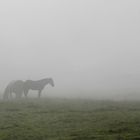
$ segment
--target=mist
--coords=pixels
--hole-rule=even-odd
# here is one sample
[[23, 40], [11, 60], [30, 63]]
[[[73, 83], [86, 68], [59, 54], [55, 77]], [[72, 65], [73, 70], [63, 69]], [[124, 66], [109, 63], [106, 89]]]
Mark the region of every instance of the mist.
[[99, 97], [111, 96], [118, 93], [136, 92], [140, 91], [139, 85], [140, 81], [140, 64], [139, 66], [140, 56], [139, 54], [140, 50], [140, 38], [139, 40], [140, 32], [140, 8], [139, 10], [140, 0], [120, 0], [116, 1], [106, 0], [72, 0], [68, 1], [62, 0], [26, 0], [22, 1], [16, 0], [6, 0], [0, 2], [0, 36], [1, 40], [0, 45], [0, 64], [1, 68], [0, 77], [0, 89], [3, 93], [4, 88], [10, 81], [19, 79], [26, 80], [28, 79], [37, 80], [48, 77], [52, 77], [55, 83], [55, 87], [46, 86], [43, 93], [49, 96], [80, 97], [94, 97], [98, 95]]

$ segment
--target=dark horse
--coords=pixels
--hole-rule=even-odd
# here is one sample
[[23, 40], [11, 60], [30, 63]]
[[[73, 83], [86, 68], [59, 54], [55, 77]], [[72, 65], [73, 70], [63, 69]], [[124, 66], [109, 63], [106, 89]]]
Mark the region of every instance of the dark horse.
[[52, 78], [44, 78], [46, 79], [38, 80], [39, 81], [26, 80], [24, 83], [24, 94], [27, 98], [28, 93], [30, 89], [33, 90], [37, 90], [38, 92], [38, 97], [42, 96], [41, 95], [42, 90], [44, 89], [47, 84], [49, 84], [54, 87], [54, 83]]
[[7, 86], [5, 89], [3, 96], [4, 99], [9, 99], [10, 98], [11, 100], [12, 96], [12, 93], [15, 93], [16, 98], [21, 98], [24, 90], [23, 91], [24, 86], [24, 82], [21, 80], [17, 80], [15, 81], [11, 81]]

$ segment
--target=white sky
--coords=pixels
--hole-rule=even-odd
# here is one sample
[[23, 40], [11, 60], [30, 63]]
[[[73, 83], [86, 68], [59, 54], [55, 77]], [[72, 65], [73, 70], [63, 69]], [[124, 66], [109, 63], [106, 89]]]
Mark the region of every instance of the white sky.
[[0, 85], [2, 89], [5, 87], [8, 82], [14, 79], [24, 79], [22, 80], [30, 79], [37, 80], [46, 77], [53, 77], [56, 85], [54, 91], [65, 90], [70, 90], [74, 89], [85, 90], [127, 88], [138, 88], [140, 83], [140, 6], [140, 0], [119, 0], [115, 1], [109, 0], [11, 0], [0, 1], [0, 64], [1, 68], [0, 73]]

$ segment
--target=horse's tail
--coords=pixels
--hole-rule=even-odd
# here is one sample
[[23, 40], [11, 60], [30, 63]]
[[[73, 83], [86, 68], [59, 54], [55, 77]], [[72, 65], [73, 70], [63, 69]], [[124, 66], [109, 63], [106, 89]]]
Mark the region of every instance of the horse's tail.
[[15, 81], [11, 81], [7, 86], [4, 91], [3, 98], [4, 100], [8, 99], [10, 94], [11, 94], [12, 89], [12, 85], [16, 82]]
[[8, 99], [10, 93], [10, 89], [9, 86], [7, 86], [4, 91], [3, 98], [4, 100]]

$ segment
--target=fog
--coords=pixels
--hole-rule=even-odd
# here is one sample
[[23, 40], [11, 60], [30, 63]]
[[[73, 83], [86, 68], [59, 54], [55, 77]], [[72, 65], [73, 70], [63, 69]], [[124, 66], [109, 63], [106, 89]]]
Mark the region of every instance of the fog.
[[139, 92], [140, 74], [140, 63], [139, 65], [140, 57], [139, 53], [140, 51], [140, 38], [139, 40], [140, 32], [140, 0], [120, 0], [116, 1], [108, 0], [68, 0], [70, 1], [62, 0], [5, 0], [0, 2], [0, 71], [0, 91], [3, 92], [4, 88], [10, 81], [19, 79], [26, 80], [28, 79], [37, 80], [48, 77], [53, 77], [55, 84], [54, 88], [48, 85], [44, 90], [43, 93], [49, 96], [53, 96], [94, 97], [95, 95], [104, 96], [110, 96], [118, 92], [118, 94], [129, 91]]

